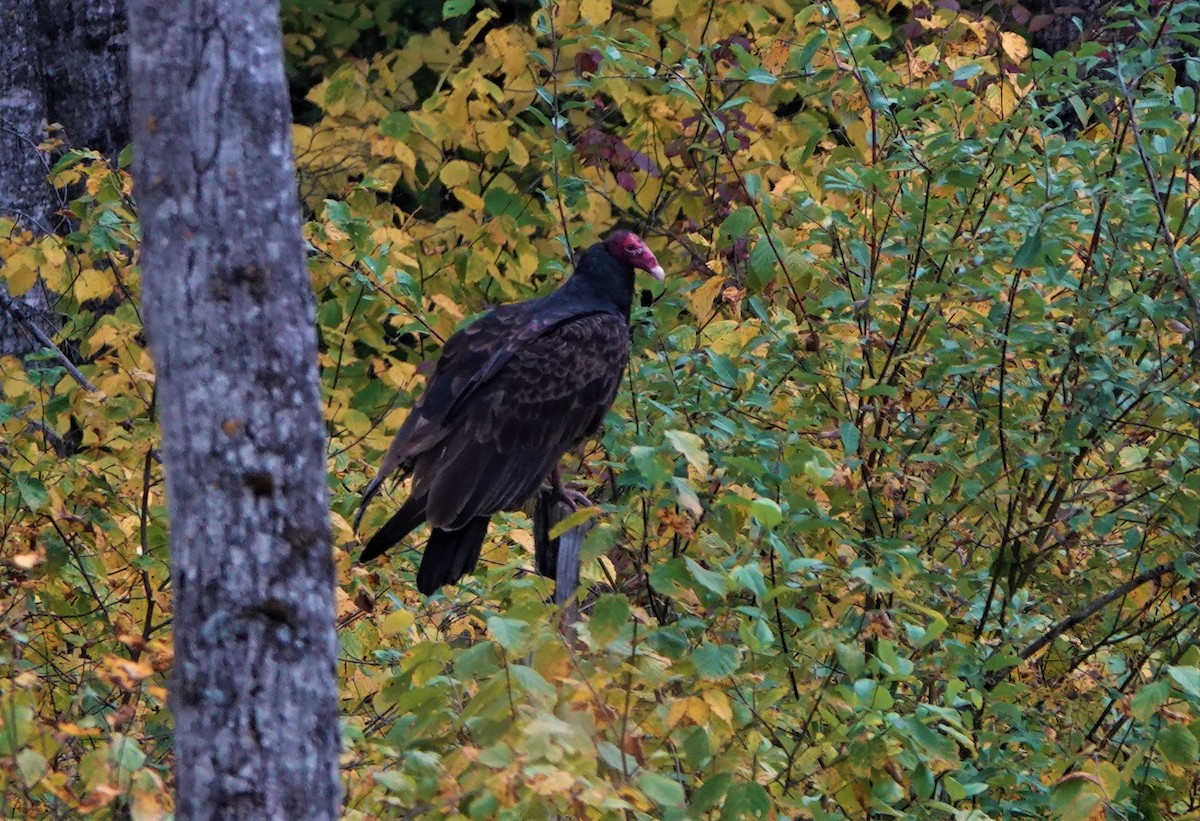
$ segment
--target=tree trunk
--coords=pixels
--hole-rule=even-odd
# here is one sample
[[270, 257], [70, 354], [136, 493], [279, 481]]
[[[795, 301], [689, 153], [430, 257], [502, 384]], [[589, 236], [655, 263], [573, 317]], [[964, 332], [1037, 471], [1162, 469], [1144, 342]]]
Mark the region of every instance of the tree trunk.
[[[53, 158], [37, 148], [47, 137], [44, 128], [50, 122], [64, 126], [60, 136], [69, 146], [99, 150], [113, 160], [129, 141], [127, 52], [124, 0], [4, 0], [0, 12], [0, 216], [13, 217], [24, 229], [40, 234], [69, 231], [71, 226], [57, 213], [60, 198], [46, 179]], [[0, 281], [0, 355], [23, 356], [44, 347], [38, 336], [52, 337], [58, 322], [51, 311], [52, 297], [39, 282], [18, 297], [12, 297]]]
[[317, 377], [314, 305], [302, 245], [276, 0], [134, 0], [130, 4], [132, 128], [136, 150], [135, 187], [143, 227], [142, 263], [144, 316], [157, 371], [171, 529], [175, 656], [171, 689], [179, 818], [336, 818], [340, 797], [333, 585], [323, 426]]
[[124, 0], [36, 0], [41, 31], [42, 63], [49, 121], [62, 124], [64, 142], [73, 147], [95, 149], [113, 160], [129, 142], [127, 20]]
[[[53, 231], [54, 193], [46, 178], [49, 167], [48, 156], [37, 148], [45, 140], [46, 105], [41, 69], [35, 0], [5, 0], [0, 12], [0, 217], [12, 218], [21, 229], [39, 234]], [[17, 297], [10, 296], [4, 280], [0, 279], [0, 355], [24, 356], [42, 347], [29, 326], [33, 322], [43, 331], [50, 330], [47, 295], [40, 282]]]

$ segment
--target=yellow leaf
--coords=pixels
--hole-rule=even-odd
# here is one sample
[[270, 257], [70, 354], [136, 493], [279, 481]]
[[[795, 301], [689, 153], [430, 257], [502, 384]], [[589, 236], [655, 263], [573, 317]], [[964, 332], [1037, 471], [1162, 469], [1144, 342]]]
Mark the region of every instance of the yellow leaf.
[[466, 208], [475, 211], [481, 211], [484, 207], [484, 201], [479, 195], [467, 188], [463, 187], [459, 187], [454, 189], [452, 193]]
[[464, 33], [459, 41], [458, 48], [459, 53], [462, 54], [466, 52], [480, 32], [489, 22], [499, 16], [498, 12], [490, 8], [484, 8], [478, 15], [476, 20]]
[[532, 783], [532, 789], [540, 795], [557, 796], [568, 793], [575, 782], [575, 778], [568, 772], [556, 769], [548, 772], [542, 772]]
[[1003, 51], [1016, 63], [1020, 63], [1028, 57], [1029, 53], [1029, 46], [1025, 39], [1019, 35], [1012, 32], [1004, 31], [1000, 34]]
[[60, 723], [57, 726], [57, 731], [69, 737], [74, 737], [78, 738], [85, 737], [92, 737], [100, 735], [102, 731], [97, 727], [82, 727], [78, 725], [70, 723]]
[[453, 160], [445, 165], [440, 172], [439, 177], [442, 183], [449, 187], [454, 188], [464, 185], [471, 178], [472, 166], [463, 160]]
[[344, 426], [347, 432], [356, 437], [360, 437], [366, 434], [371, 428], [372, 424], [370, 418], [360, 411], [353, 409], [346, 409], [340, 414], [338, 419]]
[[519, 168], [522, 168], [528, 164], [530, 158], [527, 150], [521, 141], [515, 137], [508, 139], [507, 146], [510, 160]]
[[687, 296], [689, 309], [694, 317], [702, 322], [710, 319], [713, 315], [715, 308], [714, 304], [718, 296], [725, 286], [725, 279], [721, 276], [713, 276], [689, 292]]
[[509, 137], [508, 123], [496, 121], [488, 121], [478, 124], [479, 137], [481, 145], [490, 152], [497, 152], [506, 148]]
[[732, 712], [728, 697], [724, 693], [714, 690], [706, 690], [703, 693], [703, 697], [713, 715], [721, 719], [727, 723], [732, 723]]
[[434, 303], [444, 312], [452, 317], [456, 320], [461, 320], [464, 315], [462, 309], [453, 302], [450, 298], [443, 294], [434, 294], [431, 298]]
[[[531, 42], [525, 42], [521, 33], [512, 27], [492, 29], [485, 37], [486, 51], [491, 58], [501, 60], [501, 71], [509, 80], [523, 75], [528, 69], [527, 54], [535, 45]], [[571, 4], [559, 4], [560, 8]]]
[[140, 682], [154, 673], [153, 667], [141, 662], [110, 655], [105, 659], [102, 675], [109, 682], [126, 689], [132, 689]]
[[398, 389], [405, 387], [415, 372], [415, 365], [407, 362], [395, 362], [380, 374], [380, 378], [389, 386], [393, 388]]
[[400, 163], [411, 170], [415, 170], [417, 165], [417, 160], [413, 151], [406, 143], [400, 142], [396, 142], [394, 148], [394, 156]]
[[107, 298], [112, 292], [113, 288], [112, 278], [106, 273], [95, 269], [84, 269], [76, 280], [74, 288], [75, 295], [80, 303], [90, 300]]
[[612, 0], [582, 0], [579, 7], [581, 19], [586, 20], [596, 25], [607, 22], [612, 17]]
[[396, 432], [410, 413], [410, 409], [405, 407], [395, 408], [386, 415], [382, 426], [386, 431]]
[[404, 610], [395, 610], [387, 615], [380, 624], [379, 629], [380, 636], [389, 637], [407, 631], [411, 628], [415, 620], [414, 614], [410, 611]]
[[651, 5], [651, 15], [652, 19], [659, 20], [669, 19], [674, 15], [677, 5], [677, 0], [652, 0]]
[[[161, 800], [164, 793], [160, 782], [156, 788], [139, 784], [140, 789], [134, 789], [130, 811], [131, 817], [137, 821], [159, 821], [170, 816], [163, 806]], [[158, 778], [155, 774], [144, 770], [139, 773], [139, 781], [148, 778]]]
[[573, 3], [557, 3], [550, 6], [554, 11], [555, 26], [560, 30], [564, 30], [572, 26], [579, 21], [580, 15], [580, 8], [579, 4]]
[[19, 254], [8, 259], [1, 269], [9, 292], [12, 296], [20, 296], [29, 290], [37, 280], [37, 272], [26, 254]]
[[56, 267], [61, 267], [65, 265], [66, 261], [66, 252], [60, 240], [57, 236], [49, 236], [42, 240], [41, 247], [42, 254], [47, 264]]
[[860, 5], [855, 0], [833, 0], [832, 4], [836, 12], [838, 20], [844, 24], [850, 21], [857, 20], [861, 15]]

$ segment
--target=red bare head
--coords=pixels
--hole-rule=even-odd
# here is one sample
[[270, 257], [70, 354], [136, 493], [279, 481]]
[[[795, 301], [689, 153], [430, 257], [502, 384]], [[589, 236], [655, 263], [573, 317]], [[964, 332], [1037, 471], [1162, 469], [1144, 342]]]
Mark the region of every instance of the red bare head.
[[639, 235], [627, 230], [618, 230], [611, 233], [605, 240], [605, 245], [610, 255], [632, 266], [646, 271], [660, 281], [664, 281], [665, 273], [654, 255]]

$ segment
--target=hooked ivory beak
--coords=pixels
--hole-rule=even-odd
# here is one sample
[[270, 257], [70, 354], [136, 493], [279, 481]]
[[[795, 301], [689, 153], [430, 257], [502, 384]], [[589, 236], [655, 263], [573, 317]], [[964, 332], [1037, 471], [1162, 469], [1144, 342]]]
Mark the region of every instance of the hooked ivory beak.
[[647, 269], [652, 276], [660, 282], [663, 282], [665, 278], [665, 273], [661, 265], [656, 264], [651, 268]]

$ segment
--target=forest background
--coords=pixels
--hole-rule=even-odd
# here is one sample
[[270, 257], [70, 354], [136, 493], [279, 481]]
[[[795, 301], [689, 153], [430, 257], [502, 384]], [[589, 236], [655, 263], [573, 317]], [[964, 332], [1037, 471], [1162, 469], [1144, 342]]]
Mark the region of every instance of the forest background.
[[[1199, 3], [1158, 1], [1039, 10], [1007, 1], [969, 10], [954, 3], [655, 0], [646, 6], [597, 0], [559, 6], [294, 0], [283, 7], [300, 191], [317, 312], [336, 560], [346, 817], [950, 817], [1173, 818], [1200, 807], [1200, 675], [1196, 567], [1200, 504], [1197, 103]], [[171, 589], [153, 371], [139, 316], [138, 224], [128, 159], [61, 142], [51, 129], [43, 146], [68, 230], [42, 236], [0, 217], [3, 280], [16, 298], [44, 285], [54, 302], [56, 348], [0, 360], [1, 577], [0, 807], [7, 817], [163, 817], [171, 811]], [[638, 294], [631, 372], [600, 437], [567, 461], [592, 498], [576, 639], [565, 640], [547, 581], [531, 574], [531, 528], [524, 512], [497, 517], [479, 574], [431, 599], [415, 593], [413, 552], [360, 568], [351, 513], [445, 338], [486, 307], [543, 293], [567, 274], [570, 254], [620, 224], [642, 231], [668, 272], [666, 285]], [[381, 502], [366, 517], [369, 530], [388, 514]]]

